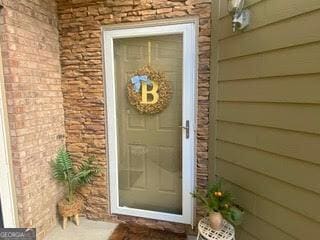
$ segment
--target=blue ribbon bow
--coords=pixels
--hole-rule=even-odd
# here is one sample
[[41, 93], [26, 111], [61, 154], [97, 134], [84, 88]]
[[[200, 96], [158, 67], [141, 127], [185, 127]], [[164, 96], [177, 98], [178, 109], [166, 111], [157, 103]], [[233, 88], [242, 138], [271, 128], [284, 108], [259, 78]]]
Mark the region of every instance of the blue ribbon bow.
[[143, 75], [136, 75], [131, 78], [131, 82], [134, 86], [134, 90], [135, 92], [139, 92], [141, 87], [141, 82], [145, 82], [147, 85], [152, 86], [152, 82], [151, 81], [148, 77], [149, 76]]

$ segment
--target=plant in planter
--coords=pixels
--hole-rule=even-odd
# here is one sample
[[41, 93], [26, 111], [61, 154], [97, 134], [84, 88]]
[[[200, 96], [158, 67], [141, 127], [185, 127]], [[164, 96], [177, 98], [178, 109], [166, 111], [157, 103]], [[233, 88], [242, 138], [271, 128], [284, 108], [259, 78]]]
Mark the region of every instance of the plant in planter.
[[191, 194], [196, 198], [201, 201], [207, 210], [208, 210], [211, 227], [215, 230], [220, 230], [223, 226], [223, 218], [229, 222], [234, 225], [240, 225], [243, 215], [243, 211], [238, 205], [234, 204], [232, 195], [230, 192], [222, 190], [222, 185], [221, 181], [218, 181], [213, 184], [208, 186], [207, 191], [204, 193], [197, 191]]
[[66, 188], [66, 194], [65, 198], [59, 201], [58, 205], [58, 209], [60, 214], [63, 218], [63, 228], [65, 228], [68, 217], [74, 216], [77, 225], [79, 225], [79, 214], [82, 208], [82, 202], [80, 198], [75, 194], [78, 189], [82, 186], [86, 184], [90, 183], [94, 176], [95, 176], [101, 171], [98, 167], [93, 165], [94, 158], [90, 158], [86, 160], [78, 167], [74, 166], [71, 158], [69, 153], [65, 149], [60, 149], [55, 160], [52, 164], [53, 175], [56, 180], [64, 184]]

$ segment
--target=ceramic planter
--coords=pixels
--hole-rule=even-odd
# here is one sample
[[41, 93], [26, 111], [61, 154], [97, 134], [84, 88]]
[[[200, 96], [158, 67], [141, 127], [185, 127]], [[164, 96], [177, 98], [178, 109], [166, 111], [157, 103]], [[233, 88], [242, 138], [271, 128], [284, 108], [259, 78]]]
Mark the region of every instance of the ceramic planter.
[[222, 229], [223, 225], [223, 217], [220, 212], [211, 212], [209, 216], [210, 224], [212, 229], [217, 231]]

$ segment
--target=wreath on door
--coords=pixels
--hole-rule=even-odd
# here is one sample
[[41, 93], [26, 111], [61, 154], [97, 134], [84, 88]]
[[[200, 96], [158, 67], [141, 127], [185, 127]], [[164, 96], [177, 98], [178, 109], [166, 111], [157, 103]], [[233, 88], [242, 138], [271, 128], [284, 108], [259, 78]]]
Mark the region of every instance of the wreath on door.
[[166, 78], [164, 73], [154, 70], [150, 65], [146, 65], [136, 71], [127, 84], [128, 98], [130, 104], [135, 107], [138, 112], [144, 114], [154, 114], [159, 113], [166, 109], [169, 103], [171, 96], [171, 87], [167, 78]]

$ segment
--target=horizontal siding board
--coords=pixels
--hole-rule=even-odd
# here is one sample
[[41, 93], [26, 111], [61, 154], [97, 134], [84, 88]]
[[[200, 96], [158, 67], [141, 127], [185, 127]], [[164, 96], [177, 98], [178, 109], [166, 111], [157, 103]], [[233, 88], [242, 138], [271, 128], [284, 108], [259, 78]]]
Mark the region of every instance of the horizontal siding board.
[[[299, 214], [292, 211], [264, 198], [263, 198], [232, 183], [228, 182], [226, 188], [235, 194], [235, 196], [242, 206], [247, 206], [246, 211], [255, 216], [263, 216], [264, 221], [269, 224], [275, 226], [279, 227], [282, 231], [301, 239], [316, 239], [316, 237], [320, 235], [319, 223], [316, 222]], [[246, 203], [246, 199], [251, 199], [249, 198], [255, 199], [255, 204], [252, 206], [248, 206]]]
[[[319, 238], [320, 234], [320, 223], [311, 220], [285, 208], [277, 205], [272, 202], [268, 201], [264, 199], [258, 199], [256, 207], [257, 211], [257, 216], [264, 216], [265, 221], [267, 219], [271, 222], [276, 226], [280, 228], [289, 234], [290, 234], [299, 239], [313, 239], [315, 240]], [[319, 209], [319, 205], [314, 208]]]
[[319, 41], [320, 37], [320, 24], [315, 24], [320, 18], [320, 10], [304, 15], [264, 27], [252, 32], [247, 32], [221, 41], [219, 51], [219, 60], [224, 59], [259, 53], [272, 50], [300, 45], [312, 42]]
[[320, 77], [319, 73], [314, 75], [304, 75], [279, 77], [260, 79], [252, 79], [236, 81], [221, 81], [218, 85], [218, 95], [217, 100], [224, 101], [270, 102], [306, 103], [320, 103], [320, 97], [319, 93], [320, 85]]
[[238, 58], [220, 62], [219, 67], [219, 72], [218, 76], [219, 80], [228, 80], [241, 79], [254, 78], [278, 76], [304, 74], [319, 73], [320, 71], [318, 60], [320, 59], [320, 42], [317, 43], [295, 47], [279, 50], [274, 52], [270, 52]]
[[[296, 240], [296, 239], [277, 228], [269, 224], [268, 224], [255, 216], [247, 212], [245, 216], [241, 227], [246, 231], [252, 233], [253, 236], [260, 240]], [[241, 238], [242, 240], [246, 240], [247, 239]]]
[[236, 231], [236, 239], [239, 240], [259, 240], [259, 239], [255, 237], [246, 231], [241, 228], [238, 228]]
[[260, 174], [241, 167], [230, 163], [220, 159], [217, 159], [216, 163], [217, 169], [217, 175], [222, 176], [231, 182], [236, 183], [244, 188], [256, 193], [261, 196], [278, 204], [294, 210], [295, 212], [299, 213], [304, 216], [313, 219], [320, 224], [320, 195], [298, 188], [294, 186]]
[[276, 104], [272, 103], [264, 103], [232, 102], [219, 102], [217, 110], [217, 119], [220, 120], [255, 125], [272, 127], [292, 130], [320, 134], [320, 105], [300, 104], [294, 104], [280, 103]]
[[232, 163], [249, 169], [281, 180], [305, 189], [319, 193], [320, 193], [320, 182], [319, 180], [320, 166], [308, 163], [298, 160], [259, 150], [236, 144], [221, 141], [217, 141], [217, 150], [216, 156], [221, 159], [223, 159]]
[[226, 141], [248, 146], [270, 152], [318, 164], [320, 164], [320, 149], [319, 145], [320, 141], [320, 137], [316, 135], [289, 131], [278, 129], [269, 128], [240, 124], [224, 122], [218, 122], [217, 131], [217, 138]]
[[[309, 0], [305, 1], [301, 0], [265, 0], [258, 4], [256, 4], [249, 8], [251, 12], [251, 17], [250, 24], [245, 31], [251, 31], [258, 28], [296, 16], [315, 10], [320, 9], [320, 0]], [[231, 15], [220, 20], [218, 26], [217, 33], [219, 39], [222, 39], [239, 34], [242, 32], [233, 33], [231, 23]]]

